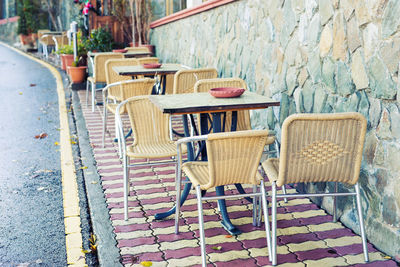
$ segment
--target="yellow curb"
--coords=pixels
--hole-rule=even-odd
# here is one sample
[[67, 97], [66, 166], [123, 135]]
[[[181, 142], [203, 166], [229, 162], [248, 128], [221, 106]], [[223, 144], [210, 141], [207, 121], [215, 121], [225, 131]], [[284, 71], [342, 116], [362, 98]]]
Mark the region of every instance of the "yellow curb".
[[[61, 76], [55, 67], [43, 61], [21, 51], [2, 42], [3, 45], [32, 60], [37, 62], [47, 68], [52, 74], [56, 80], [59, 106], [60, 126], [60, 156], [62, 177], [63, 195], [64, 217], [69, 219], [65, 219], [66, 244], [67, 262], [69, 265], [80, 266], [87, 266], [85, 260], [85, 255], [82, 251], [82, 237], [80, 229], [80, 218], [79, 199], [77, 189], [77, 184], [76, 180], [75, 169], [70, 140], [71, 139], [65, 97], [63, 82]], [[76, 220], [79, 220], [79, 232], [70, 233], [70, 229], [78, 230], [76, 227], [77, 223]]]

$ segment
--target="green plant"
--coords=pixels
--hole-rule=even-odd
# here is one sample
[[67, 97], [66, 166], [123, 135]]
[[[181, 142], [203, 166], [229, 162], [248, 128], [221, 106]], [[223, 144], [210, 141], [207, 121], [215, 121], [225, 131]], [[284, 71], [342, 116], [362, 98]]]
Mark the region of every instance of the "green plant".
[[[77, 35], [78, 51], [78, 56], [86, 55], [87, 51], [85, 43], [85, 42], [82, 38], [82, 33], [80, 32], [79, 31]], [[73, 46], [74, 45], [63, 45], [57, 52], [57, 54], [72, 54], [74, 53]]]
[[37, 15], [39, 12], [40, 8], [40, 2], [37, 0], [18, 0], [17, 5], [17, 13], [19, 17], [18, 24], [17, 33], [20, 34], [26, 35], [37, 32], [37, 31], [39, 27], [39, 20], [37, 19]]
[[88, 51], [93, 51], [95, 50], [99, 52], [108, 52], [112, 50], [113, 44], [113, 38], [110, 32], [104, 28], [100, 27], [91, 31], [89, 38], [85, 41], [85, 46]]

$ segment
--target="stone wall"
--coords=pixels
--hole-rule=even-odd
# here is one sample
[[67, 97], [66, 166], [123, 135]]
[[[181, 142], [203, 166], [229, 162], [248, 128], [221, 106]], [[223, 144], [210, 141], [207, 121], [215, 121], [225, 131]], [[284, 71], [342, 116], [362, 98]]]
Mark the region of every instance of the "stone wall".
[[[369, 120], [360, 180], [362, 187], [362, 203], [366, 221], [368, 239], [385, 252], [400, 259], [400, 148], [400, 96], [398, 83], [400, 52], [400, 0], [375, 0], [371, 1], [355, 0], [240, 0], [224, 6], [155, 28], [152, 32], [151, 43], [156, 45], [157, 55], [164, 62], [177, 62], [193, 67], [216, 67], [221, 77], [237, 76], [245, 79], [251, 91], [270, 96], [282, 102], [280, 108], [252, 112], [252, 123], [255, 128], [267, 127], [279, 131], [281, 123], [291, 113], [305, 113], [359, 111]], [[351, 198], [339, 198], [341, 221], [358, 232], [355, 213], [350, 207], [355, 203]], [[331, 202], [328, 198], [319, 203], [331, 212]], [[324, 190], [327, 185], [311, 185], [308, 190], [313, 191], [317, 188]]]

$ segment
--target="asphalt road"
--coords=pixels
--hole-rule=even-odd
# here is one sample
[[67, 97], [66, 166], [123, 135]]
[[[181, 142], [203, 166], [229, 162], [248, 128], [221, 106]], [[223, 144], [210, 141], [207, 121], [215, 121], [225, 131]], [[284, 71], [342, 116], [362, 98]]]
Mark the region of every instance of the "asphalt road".
[[[66, 266], [65, 237], [63, 215], [60, 158], [59, 148], [55, 143], [59, 141], [59, 118], [58, 103], [55, 79], [45, 67], [5, 47], [0, 44], [0, 182], [0, 266], [15, 266], [19, 264], [33, 266]], [[35, 136], [42, 134], [47, 136], [42, 139], [36, 139]]]

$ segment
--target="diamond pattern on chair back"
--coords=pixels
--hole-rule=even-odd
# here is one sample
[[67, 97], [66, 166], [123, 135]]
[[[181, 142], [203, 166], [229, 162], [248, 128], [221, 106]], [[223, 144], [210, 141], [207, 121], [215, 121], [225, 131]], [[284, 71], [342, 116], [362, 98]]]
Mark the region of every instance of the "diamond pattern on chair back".
[[209, 134], [206, 142], [209, 167], [209, 172], [210, 182], [204, 189], [222, 185], [239, 183], [242, 184], [249, 184], [258, 185], [260, 181], [257, 178], [257, 172], [261, 155], [267, 140], [268, 134], [268, 130], [250, 130], [246, 131]]
[[[138, 144], [150, 144], [168, 142], [170, 141], [169, 134], [169, 114], [163, 114], [158, 107], [157, 107], [149, 100], [148, 96], [139, 96], [130, 99], [130, 100], [126, 105], [130, 121], [131, 126], [133, 131], [134, 141], [134, 145]], [[158, 154], [156, 150], [154, 154]]]
[[277, 183], [278, 186], [289, 183], [306, 182], [315, 182], [334, 181], [352, 184], [356, 183], [358, 179], [360, 170], [364, 141], [366, 130], [366, 120], [360, 113], [337, 113], [335, 114], [296, 114], [291, 116], [286, 119], [282, 127], [282, 135], [281, 152], [279, 166], [279, 175]]
[[189, 93], [193, 93], [194, 91], [194, 87], [195, 83], [199, 80], [206, 79], [217, 78], [218, 74], [217, 70], [213, 68], [203, 68], [199, 69], [195, 69], [183, 70], [177, 72], [174, 77], [173, 93], [176, 94]]
[[[207, 79], [201, 80], [196, 83], [194, 87], [194, 92], [207, 92], [213, 88], [228, 87], [243, 88], [247, 90], [247, 86], [244, 80], [239, 78], [217, 78], [213, 79]], [[251, 130], [250, 114], [248, 110], [238, 111], [237, 120], [237, 124], [236, 131]], [[232, 119], [232, 112], [226, 112], [226, 117], [225, 130], [230, 132], [230, 128]]]
[[111, 53], [105, 53], [97, 54], [94, 59], [94, 74], [95, 82], [98, 83], [106, 83], [106, 68], [105, 64], [107, 60], [112, 59], [124, 58], [123, 54], [121, 53], [115, 53], [109, 52]]

